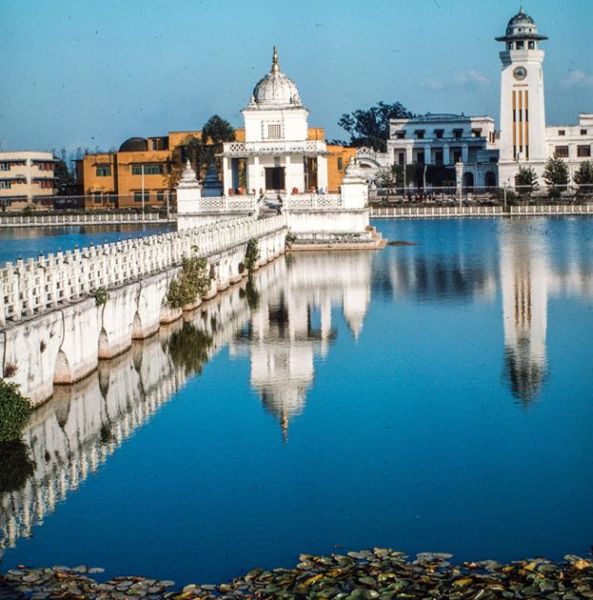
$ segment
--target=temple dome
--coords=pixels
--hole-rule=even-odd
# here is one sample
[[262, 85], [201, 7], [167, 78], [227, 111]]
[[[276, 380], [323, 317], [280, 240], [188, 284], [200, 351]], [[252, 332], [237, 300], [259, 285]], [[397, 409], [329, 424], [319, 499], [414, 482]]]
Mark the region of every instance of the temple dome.
[[273, 107], [302, 107], [297, 85], [285, 74], [280, 70], [276, 48], [274, 48], [272, 66], [270, 72], [258, 82], [254, 89], [251, 104], [262, 108]]
[[148, 141], [146, 138], [138, 137], [131, 137], [122, 143], [119, 149], [120, 152], [131, 152], [148, 151]]

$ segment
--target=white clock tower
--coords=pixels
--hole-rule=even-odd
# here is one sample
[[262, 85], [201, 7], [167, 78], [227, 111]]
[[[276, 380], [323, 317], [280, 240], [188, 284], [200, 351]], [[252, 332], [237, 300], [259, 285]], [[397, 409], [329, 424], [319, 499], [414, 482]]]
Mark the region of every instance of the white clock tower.
[[545, 132], [545, 110], [543, 69], [544, 51], [539, 48], [539, 43], [548, 37], [539, 34], [534, 20], [521, 9], [518, 14], [512, 17], [508, 23], [505, 35], [495, 39], [505, 43], [505, 49], [499, 53], [502, 64], [501, 83], [499, 178], [501, 185], [508, 181], [514, 186], [514, 178], [521, 166], [531, 166], [540, 177], [548, 156]]

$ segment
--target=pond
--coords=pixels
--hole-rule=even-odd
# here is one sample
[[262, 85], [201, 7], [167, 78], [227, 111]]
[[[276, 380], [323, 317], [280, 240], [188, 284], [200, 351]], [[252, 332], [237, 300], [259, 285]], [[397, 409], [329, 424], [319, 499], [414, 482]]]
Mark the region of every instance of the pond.
[[259, 271], [251, 284], [238, 286], [114, 360], [102, 362], [98, 371], [74, 386], [57, 388], [54, 398], [36, 412], [24, 436], [23, 476], [3, 477], [0, 510], [1, 570], [17, 565], [90, 564], [107, 568], [106, 575], [137, 574], [186, 582], [221, 582], [252, 568], [294, 565], [300, 552], [325, 554], [385, 545], [408, 552], [453, 551], [457, 560], [492, 558], [503, 561], [538, 555], [560, 560], [567, 553], [586, 554], [593, 541], [593, 236], [592, 218], [391, 221], [376, 223], [386, 238], [414, 243], [371, 252], [304, 253], [283, 257]]
[[118, 225], [109, 225], [38, 227], [26, 227], [0, 228], [0, 266], [9, 261], [14, 261], [20, 258], [26, 259], [60, 251], [74, 250], [75, 248], [114, 242], [124, 239], [140, 237], [162, 233], [174, 230], [175, 225], [163, 224], [122, 224]]

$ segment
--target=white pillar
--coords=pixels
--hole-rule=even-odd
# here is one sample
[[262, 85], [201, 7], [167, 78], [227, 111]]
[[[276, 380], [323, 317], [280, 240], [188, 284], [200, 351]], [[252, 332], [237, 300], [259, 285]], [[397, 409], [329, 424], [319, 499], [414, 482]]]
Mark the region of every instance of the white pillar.
[[327, 157], [325, 156], [317, 156], [317, 173], [318, 189], [322, 189], [327, 192], [328, 190], [328, 180]]
[[461, 162], [466, 163], [468, 163], [469, 154], [468, 149], [468, 145], [463, 143], [462, 147], [461, 158]]

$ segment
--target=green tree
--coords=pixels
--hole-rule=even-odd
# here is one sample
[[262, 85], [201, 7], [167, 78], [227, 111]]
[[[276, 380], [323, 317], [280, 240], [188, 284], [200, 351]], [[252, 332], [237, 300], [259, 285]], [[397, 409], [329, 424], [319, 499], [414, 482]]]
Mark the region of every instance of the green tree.
[[18, 385], [14, 383], [10, 383], [0, 379], [0, 442], [11, 442], [20, 439], [22, 429], [26, 425], [31, 413], [31, 408], [29, 402], [21, 393]]
[[337, 124], [350, 134], [350, 144], [356, 147], [367, 146], [381, 152], [386, 151], [386, 142], [389, 136], [389, 120], [396, 118], [410, 118], [415, 115], [398, 102], [391, 104], [379, 102], [375, 105], [366, 110], [360, 109], [356, 110], [351, 113], [343, 113]]
[[588, 160], [581, 163], [578, 170], [574, 174], [573, 178], [575, 183], [579, 186], [579, 194], [585, 194], [589, 195], [593, 194], [593, 161]]
[[538, 188], [538, 177], [533, 168], [529, 167], [521, 167], [515, 177], [515, 185], [520, 196], [524, 197], [529, 195]]
[[68, 190], [68, 186], [75, 183], [75, 179], [72, 173], [69, 171], [66, 160], [66, 152], [65, 148], [62, 148], [59, 153], [53, 150], [53, 154], [56, 161], [54, 167], [54, 171], [55, 185], [58, 195], [65, 195]]
[[569, 172], [568, 167], [562, 159], [553, 157], [546, 162], [543, 175], [543, 179], [550, 189], [550, 197], [559, 197], [562, 191], [566, 191], [569, 180]]
[[197, 175], [201, 179], [212, 162], [216, 162], [218, 173], [221, 169], [220, 159], [215, 156], [222, 152], [223, 143], [236, 140], [235, 131], [229, 122], [214, 114], [204, 125], [200, 137], [193, 135], [188, 135], [177, 147], [173, 149], [171, 171], [169, 177], [169, 184], [171, 188], [175, 187], [185, 166], [185, 161], [189, 160]]

